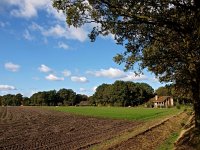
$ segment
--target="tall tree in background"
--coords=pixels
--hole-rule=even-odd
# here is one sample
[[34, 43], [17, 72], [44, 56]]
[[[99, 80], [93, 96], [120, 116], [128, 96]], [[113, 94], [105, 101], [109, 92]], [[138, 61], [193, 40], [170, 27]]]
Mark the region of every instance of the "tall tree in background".
[[60, 89], [57, 93], [57, 94], [60, 99], [59, 101], [60, 101], [65, 105], [72, 105], [72, 106], [76, 104], [76, 93], [71, 89]]
[[186, 87], [191, 91], [194, 104], [195, 116], [195, 126], [200, 129], [200, 51], [200, 0], [128, 0], [60, 0], [53, 0], [53, 6], [59, 10], [63, 10], [66, 15], [66, 21], [68, 25], [72, 25], [76, 27], [79, 27], [87, 23], [95, 22], [94, 27], [89, 36], [93, 42], [98, 35], [104, 35], [113, 34], [117, 43], [125, 46], [126, 50], [122, 54], [118, 54], [115, 58], [115, 61], [120, 64], [125, 62], [125, 69], [133, 69], [134, 64], [138, 62], [141, 69], [147, 68], [158, 76], [161, 81], [169, 82], [170, 81], [177, 85], [177, 86]]

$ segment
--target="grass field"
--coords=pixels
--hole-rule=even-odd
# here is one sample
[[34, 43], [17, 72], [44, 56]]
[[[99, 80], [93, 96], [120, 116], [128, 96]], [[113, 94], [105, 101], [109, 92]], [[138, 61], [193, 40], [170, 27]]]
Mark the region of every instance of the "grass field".
[[74, 114], [87, 116], [96, 117], [108, 118], [115, 119], [135, 120], [150, 120], [156, 118], [165, 117], [163, 116], [173, 115], [178, 113], [182, 111], [181, 109], [171, 108], [165, 109], [167, 108], [158, 109], [146, 108], [138, 107], [134, 108], [114, 107], [44, 107], [46, 108], [55, 110], [69, 113]]

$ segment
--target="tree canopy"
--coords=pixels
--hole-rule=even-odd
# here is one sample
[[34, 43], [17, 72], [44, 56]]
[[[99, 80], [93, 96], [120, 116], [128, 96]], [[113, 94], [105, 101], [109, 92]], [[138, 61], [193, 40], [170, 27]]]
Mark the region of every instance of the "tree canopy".
[[151, 86], [145, 83], [135, 83], [128, 81], [127, 82], [123, 81], [116, 81], [112, 84], [103, 84], [97, 87], [96, 91], [92, 97], [90, 102], [96, 105], [101, 105], [106, 106], [104, 105], [117, 106], [135, 106], [141, 104], [148, 101], [151, 97], [152, 98], [154, 90], [153, 89]]
[[155, 91], [158, 96], [173, 96], [173, 99], [177, 102], [182, 104], [191, 103], [192, 101], [191, 92], [187, 91], [187, 93], [184, 89], [183, 91], [181, 87], [181, 89], [177, 89], [173, 84], [169, 85], [165, 85], [164, 87], [160, 87], [157, 89]]
[[0, 96], [0, 105], [7, 106], [18, 106], [22, 105], [29, 106], [55, 106], [62, 105], [73, 106], [78, 104], [82, 101], [88, 101], [88, 96], [80, 94], [76, 94], [72, 89], [65, 89], [63, 88], [58, 91], [54, 90], [46, 91], [41, 91], [33, 94], [30, 98], [26, 97], [22, 97], [24, 96], [20, 94], [13, 95], [15, 94], [7, 94], [3, 96]]
[[69, 26], [72, 25], [76, 27], [79, 27], [87, 23], [93, 22], [94, 27], [89, 36], [93, 42], [98, 35], [104, 35], [113, 34], [117, 44], [124, 45], [125, 49], [123, 54], [119, 54], [113, 59], [120, 64], [124, 63], [126, 69], [133, 69], [135, 63], [137, 62], [140, 66], [140, 70], [146, 68], [155, 73], [159, 77], [160, 81], [172, 82], [177, 86], [183, 87], [189, 89], [192, 94], [194, 104], [195, 116], [195, 124], [200, 130], [200, 48], [200, 0], [128, 0], [53, 0], [53, 5], [56, 9], [61, 10], [66, 14], [66, 21]]

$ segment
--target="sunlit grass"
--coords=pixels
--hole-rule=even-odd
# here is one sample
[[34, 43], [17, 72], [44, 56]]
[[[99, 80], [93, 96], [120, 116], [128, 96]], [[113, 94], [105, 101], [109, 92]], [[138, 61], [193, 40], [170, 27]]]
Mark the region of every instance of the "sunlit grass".
[[170, 115], [174, 115], [182, 111], [181, 109], [171, 108], [159, 108], [161, 109], [151, 108], [133, 107], [129, 108], [125, 107], [65, 107], [62, 106], [58, 107], [44, 107], [46, 108], [69, 113], [73, 114], [80, 115], [95, 117], [108, 118], [117, 119], [136, 120], [148, 120], [161, 117]]

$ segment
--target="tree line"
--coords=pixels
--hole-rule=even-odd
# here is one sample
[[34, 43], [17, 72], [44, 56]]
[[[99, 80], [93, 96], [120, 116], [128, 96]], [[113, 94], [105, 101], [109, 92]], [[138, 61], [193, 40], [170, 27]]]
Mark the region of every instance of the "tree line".
[[96, 91], [92, 96], [88, 97], [87, 95], [77, 94], [71, 89], [60, 89], [59, 91], [53, 90], [47, 91], [43, 91], [35, 93], [29, 98], [25, 96], [24, 98], [22, 94], [15, 94], [17, 95], [9, 94], [2, 96], [0, 96], [0, 105], [9, 106], [18, 106], [22, 105], [31, 106], [72, 106], [78, 105], [81, 101], [87, 101], [88, 106], [89, 105], [93, 105], [98, 106], [96, 105], [107, 106], [107, 105], [114, 106], [134, 106], [145, 103], [146, 102], [152, 97], [154, 92], [153, 88], [149, 85], [145, 83], [136, 83], [128, 81], [127, 82], [123, 81], [117, 81], [112, 84], [105, 84], [105, 83], [97, 87]]
[[[71, 106], [78, 105], [82, 101], [87, 101], [87, 105], [99, 106], [136, 106], [144, 103], [154, 96], [154, 92], [153, 88], [149, 85], [145, 83], [136, 83], [128, 81], [116, 81], [112, 84], [106, 84], [104, 83], [97, 87], [96, 91], [93, 95], [89, 97], [86, 95], [81, 94], [77, 94], [71, 89], [67, 89], [63, 88], [58, 91], [54, 90], [46, 91], [42, 91], [35, 93], [30, 97], [23, 97], [23, 95], [19, 93], [15, 95], [13, 94], [8, 94], [0, 97], [0, 105], [9, 106], [21, 106], [19, 105], [34, 106]], [[159, 87], [155, 92], [158, 96], [172, 96], [176, 102], [183, 103], [192, 103], [191, 94], [190, 92], [186, 92], [176, 88], [172, 83], [171, 85], [167, 85], [163, 87]]]
[[117, 81], [112, 84], [103, 84], [97, 87], [96, 91], [92, 97], [90, 97], [90, 100], [91, 104], [96, 105], [100, 105], [107, 106], [105, 105], [116, 106], [134, 106], [145, 103], [146, 102], [152, 97], [154, 92], [153, 88], [149, 85], [145, 83], [136, 83], [128, 81], [127, 82], [123, 81]]
[[63, 88], [58, 91], [54, 90], [38, 92], [33, 94], [30, 98], [26, 97], [22, 97], [24, 96], [22, 94], [18, 94], [14, 95], [13, 94], [9, 94], [2, 96], [0, 96], [0, 105], [1, 105], [8, 106], [6, 105], [13, 106], [18, 106], [22, 105], [31, 106], [55, 106], [62, 105], [69, 106], [73, 106], [81, 102], [82, 101], [86, 101], [88, 100], [88, 96], [80, 94], [76, 94], [72, 89], [65, 89]]

